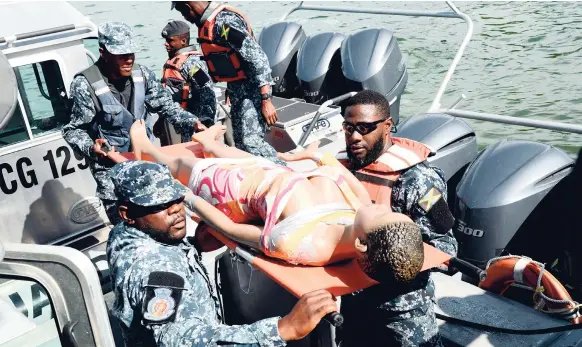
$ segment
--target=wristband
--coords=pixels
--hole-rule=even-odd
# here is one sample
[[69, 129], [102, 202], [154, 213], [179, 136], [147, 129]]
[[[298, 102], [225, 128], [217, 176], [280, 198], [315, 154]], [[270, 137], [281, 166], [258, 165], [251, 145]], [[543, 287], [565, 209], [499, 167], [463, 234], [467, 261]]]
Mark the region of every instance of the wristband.
[[272, 98], [272, 93], [262, 93], [261, 96], [261, 100], [264, 101], [268, 100]]

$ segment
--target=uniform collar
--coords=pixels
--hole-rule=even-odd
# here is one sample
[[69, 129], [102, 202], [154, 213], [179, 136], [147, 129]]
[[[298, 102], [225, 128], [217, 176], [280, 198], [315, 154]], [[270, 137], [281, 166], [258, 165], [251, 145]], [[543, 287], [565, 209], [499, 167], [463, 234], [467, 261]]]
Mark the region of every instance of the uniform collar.
[[179, 54], [188, 53], [188, 52], [197, 51], [196, 47], [193, 45], [189, 45], [191, 46], [187, 46], [180, 49], [175, 52], [175, 56]]

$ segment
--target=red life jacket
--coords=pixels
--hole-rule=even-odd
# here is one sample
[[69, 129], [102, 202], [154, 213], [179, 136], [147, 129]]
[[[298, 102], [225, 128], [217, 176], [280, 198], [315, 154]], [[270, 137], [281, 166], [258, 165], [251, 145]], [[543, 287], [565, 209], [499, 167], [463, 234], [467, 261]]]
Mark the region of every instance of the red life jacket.
[[173, 58], [167, 60], [163, 67], [162, 77], [161, 82], [164, 87], [168, 84], [169, 80], [171, 87], [182, 89], [177, 92], [181, 95], [180, 101], [180, 105], [183, 109], [187, 109], [187, 104], [191, 87], [190, 83], [183, 79], [181, 71], [183, 65], [190, 55], [194, 55], [201, 56], [200, 52], [193, 50], [189, 46], [190, 50], [184, 51], [186, 49], [178, 50]]
[[233, 12], [241, 16], [245, 22], [251, 35], [254, 40], [254, 35], [248, 20], [244, 14], [236, 9], [227, 5], [219, 5], [211, 13], [199, 29], [198, 34], [198, 41], [204, 55], [204, 59], [207, 63], [209, 72], [214, 82], [231, 82], [241, 80], [247, 78], [241, 65], [242, 59], [234, 49], [217, 44], [214, 40], [214, 29], [216, 17], [221, 11], [225, 10]]
[[[355, 176], [363, 183], [370, 195], [371, 200], [377, 204], [384, 204], [391, 207], [392, 187], [400, 175], [402, 171], [418, 164], [426, 160], [431, 152], [431, 151], [426, 145], [410, 139], [392, 137], [392, 141], [393, 145], [374, 162], [366, 167], [355, 172]], [[340, 151], [336, 158], [345, 166], [349, 168], [349, 162], [346, 151]]]

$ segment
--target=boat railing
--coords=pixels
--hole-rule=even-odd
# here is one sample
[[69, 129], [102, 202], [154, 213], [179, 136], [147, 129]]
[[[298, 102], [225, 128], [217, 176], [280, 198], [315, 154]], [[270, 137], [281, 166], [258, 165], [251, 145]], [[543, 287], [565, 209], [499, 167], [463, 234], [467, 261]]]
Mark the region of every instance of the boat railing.
[[[86, 34], [93, 33], [96, 38], [97, 28], [94, 23], [87, 19], [85, 22], [76, 24], [70, 24], [57, 27], [27, 32], [5, 37], [0, 37], [0, 45], [1, 49], [11, 48], [23, 45], [33, 44], [49, 35], [58, 35], [50, 38], [53, 39]], [[25, 44], [23, 40], [29, 40]], [[22, 44], [18, 44], [21, 42], [22, 40]], [[1, 47], [1, 46], [5, 45], [5, 47]]]
[[434, 17], [458, 19], [462, 19], [467, 25], [467, 30], [465, 36], [458, 49], [440, 85], [427, 113], [444, 113], [455, 117], [506, 124], [522, 126], [566, 132], [582, 134], [582, 126], [555, 121], [539, 120], [485, 113], [481, 113], [464, 110], [455, 110], [456, 106], [466, 97], [462, 94], [452, 105], [447, 108], [442, 107], [441, 102], [443, 95], [468, 44], [471, 39], [473, 32], [473, 21], [468, 15], [462, 12], [450, 1], [446, 1], [451, 11], [432, 11], [397, 9], [357, 8], [347, 7], [338, 7], [307, 5], [306, 6], [302, 0], [299, 5], [286, 12], [278, 21], [284, 21], [294, 12], [302, 10], [332, 12], [361, 13], [370, 14], [393, 15], [416, 17]]
[[294, 12], [301, 10], [336, 12], [359, 13], [389, 15], [396, 15], [414, 17], [433, 17], [444, 18], [461, 19], [465, 21], [467, 25], [467, 31], [447, 72], [443, 79], [431, 105], [428, 112], [434, 112], [441, 108], [441, 101], [447, 86], [450, 81], [455, 70], [473, 34], [473, 23], [470, 17], [462, 12], [450, 1], [446, 1], [447, 5], [450, 7], [451, 11], [429, 11], [417, 10], [395, 9], [357, 8], [347, 7], [339, 7], [319, 6], [303, 5], [303, 1], [297, 6], [289, 10], [281, 17], [279, 21], [285, 21], [288, 16]]

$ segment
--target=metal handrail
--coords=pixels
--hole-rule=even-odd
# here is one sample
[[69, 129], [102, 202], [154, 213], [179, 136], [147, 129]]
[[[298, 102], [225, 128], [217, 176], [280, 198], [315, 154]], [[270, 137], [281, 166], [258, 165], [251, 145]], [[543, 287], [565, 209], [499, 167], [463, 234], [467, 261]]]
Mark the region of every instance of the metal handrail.
[[334, 7], [320, 6], [304, 6], [302, 0], [299, 5], [286, 12], [278, 21], [285, 21], [290, 14], [300, 10], [375, 14], [396, 15], [418, 17], [430, 17], [453, 18], [461, 19], [465, 21], [467, 25], [467, 31], [447, 72], [444, 77], [438, 90], [427, 112], [428, 113], [444, 113], [455, 117], [515, 125], [566, 132], [582, 134], [582, 126], [573, 124], [564, 123], [553, 121], [539, 120], [485, 113], [481, 113], [464, 110], [455, 110], [455, 107], [466, 97], [462, 95], [448, 108], [441, 108], [441, 100], [456, 68], [472, 36], [474, 26], [470, 17], [461, 11], [450, 1], [445, 1], [452, 11], [440, 12], [409, 10], [386, 10], [367, 8]]
[[442, 11], [438, 12], [430, 11], [408, 10], [384, 10], [368, 8], [335, 7], [319, 6], [304, 6], [302, 0], [299, 5], [286, 12], [278, 21], [285, 21], [290, 14], [300, 10], [324, 11], [331, 12], [364, 13], [369, 14], [399, 15], [403, 16], [420, 17], [454, 18], [464, 20], [467, 24], [467, 31], [463, 40], [447, 72], [444, 77], [431, 105], [428, 112], [436, 112], [441, 106], [441, 100], [447, 86], [450, 81], [455, 70], [473, 34], [473, 23], [470, 17], [461, 11], [450, 1], [445, 1], [452, 11]]
[[71, 24], [57, 27], [53, 28], [45, 29], [24, 33], [14, 35], [7, 37], [0, 37], [0, 44], [6, 43], [10, 47], [17, 41], [45, 36], [53, 34], [63, 33], [68, 32], [73, 32], [85, 29], [95, 33], [97, 32], [97, 26], [92, 22], [86, 18], [84, 22], [77, 24]]
[[445, 109], [439, 111], [454, 117], [493, 122], [498, 123], [523, 126], [558, 131], [582, 134], [582, 125], [572, 124], [553, 121], [541, 120], [500, 115], [462, 110]]
[[315, 125], [318, 122], [321, 115], [324, 111], [326, 109], [331, 105], [336, 104], [345, 100], [357, 94], [356, 92], [349, 92], [344, 94], [343, 94], [332, 99], [328, 100], [321, 104], [305, 132], [302, 135], [298, 143], [298, 148], [302, 148], [312, 131]]

